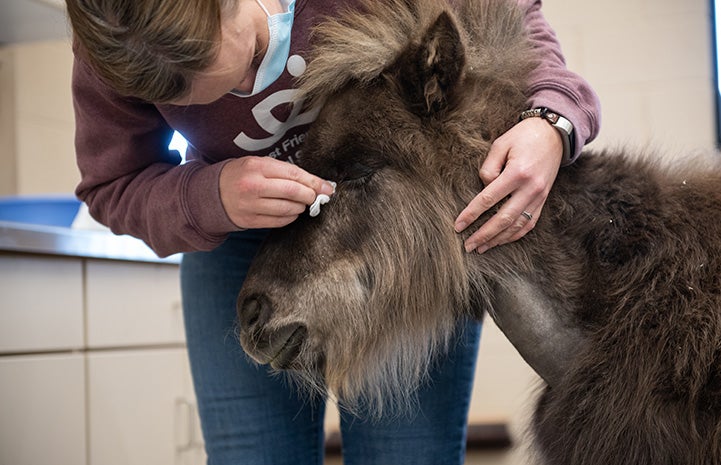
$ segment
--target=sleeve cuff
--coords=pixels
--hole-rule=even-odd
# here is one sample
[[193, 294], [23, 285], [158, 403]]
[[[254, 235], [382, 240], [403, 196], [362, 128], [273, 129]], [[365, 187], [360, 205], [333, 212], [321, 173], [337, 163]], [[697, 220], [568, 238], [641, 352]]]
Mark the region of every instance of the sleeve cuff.
[[185, 181], [184, 197], [185, 211], [188, 222], [195, 231], [207, 241], [216, 245], [224, 241], [228, 234], [241, 229], [231, 221], [223, 207], [220, 195], [219, 182], [220, 173], [225, 165], [230, 159], [222, 162], [209, 165], [203, 165], [199, 163], [197, 168], [191, 171]]

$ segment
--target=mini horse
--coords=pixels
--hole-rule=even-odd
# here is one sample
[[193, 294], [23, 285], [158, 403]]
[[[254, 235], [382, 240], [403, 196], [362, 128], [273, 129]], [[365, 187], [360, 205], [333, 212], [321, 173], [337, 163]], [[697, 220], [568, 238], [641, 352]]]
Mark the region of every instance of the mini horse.
[[[476, 172], [494, 140], [517, 122], [526, 105], [525, 78], [536, 65], [523, 28], [522, 13], [509, 1], [465, 0], [452, 9], [444, 0], [367, 0], [359, 10], [323, 24], [316, 32], [317, 51], [304, 77], [303, 88], [310, 101], [325, 105], [307, 137], [301, 167], [338, 183], [337, 191], [318, 218], [305, 217], [271, 234], [254, 262], [238, 300], [240, 340], [247, 353], [259, 362], [292, 372], [309, 386], [331, 389], [347, 406], [360, 403], [380, 409], [408, 406], [409, 394], [424, 380], [435, 354], [444, 351], [459, 319], [490, 314], [519, 352], [547, 383], [531, 423], [540, 462], [549, 465], [721, 465], [721, 171], [714, 161], [685, 159], [674, 164], [628, 153], [585, 153], [576, 163], [561, 170], [535, 229], [522, 239], [479, 255], [464, 253], [463, 242], [469, 233], [456, 234], [452, 228], [457, 213], [483, 188]], [[479, 219], [476, 227], [489, 218], [490, 212]]]

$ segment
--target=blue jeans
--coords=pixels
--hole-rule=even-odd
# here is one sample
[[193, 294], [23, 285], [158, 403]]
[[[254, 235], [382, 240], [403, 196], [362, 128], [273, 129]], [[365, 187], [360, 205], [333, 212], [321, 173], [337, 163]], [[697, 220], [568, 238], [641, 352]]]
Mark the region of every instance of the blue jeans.
[[[235, 336], [236, 315], [235, 302], [251, 261], [264, 237], [263, 231], [248, 231], [234, 234], [215, 251], [185, 254], [181, 267], [181, 282], [188, 350], [209, 465], [319, 465], [323, 463], [323, 423], [325, 405], [323, 399], [309, 400], [299, 393], [281, 376], [271, 374], [266, 367], [256, 365], [245, 356]], [[458, 329], [457, 345], [436, 364], [430, 380], [419, 393], [418, 411], [411, 415], [393, 415], [386, 419], [367, 420], [341, 412], [341, 430], [345, 465], [463, 464], [465, 452], [466, 424], [480, 331], [479, 322], [468, 322]]]

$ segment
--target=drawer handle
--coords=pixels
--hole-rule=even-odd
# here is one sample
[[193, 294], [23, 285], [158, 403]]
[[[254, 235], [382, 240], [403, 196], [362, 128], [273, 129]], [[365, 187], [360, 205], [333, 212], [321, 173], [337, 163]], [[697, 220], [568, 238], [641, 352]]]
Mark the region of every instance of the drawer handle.
[[195, 437], [198, 430], [198, 422], [197, 405], [183, 398], [177, 398], [175, 402], [175, 435], [176, 453], [182, 453], [190, 450], [203, 448], [203, 443], [202, 438]]

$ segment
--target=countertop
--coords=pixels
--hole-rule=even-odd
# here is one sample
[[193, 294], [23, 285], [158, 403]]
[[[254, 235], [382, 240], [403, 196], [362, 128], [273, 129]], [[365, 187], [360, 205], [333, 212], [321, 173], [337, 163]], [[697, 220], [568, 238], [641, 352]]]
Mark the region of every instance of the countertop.
[[70, 228], [0, 221], [0, 251], [28, 253], [88, 258], [176, 264], [180, 263], [181, 255], [177, 254], [163, 259], [159, 258], [144, 242], [129, 236], [120, 236], [104, 231], [87, 230]]

